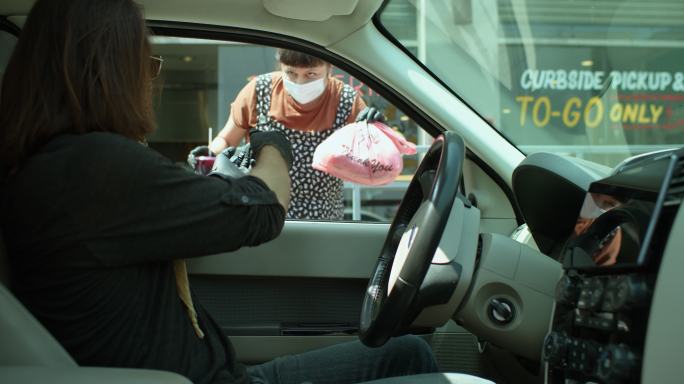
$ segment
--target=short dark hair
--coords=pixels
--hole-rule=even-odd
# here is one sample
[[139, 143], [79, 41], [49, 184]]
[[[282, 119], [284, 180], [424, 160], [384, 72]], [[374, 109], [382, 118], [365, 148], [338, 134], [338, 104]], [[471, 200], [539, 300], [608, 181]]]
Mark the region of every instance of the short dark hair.
[[282, 48], [278, 48], [276, 52], [276, 59], [282, 64], [294, 67], [313, 67], [328, 64], [328, 63], [317, 57], [313, 56], [297, 51]]
[[132, 0], [38, 0], [31, 10], [7, 66], [0, 96], [0, 169], [3, 173], [17, 167], [41, 146], [58, 134], [66, 133], [81, 134], [95, 131], [112, 132], [141, 141], [154, 130], [154, 113], [152, 107], [152, 70], [149, 57], [151, 52], [147, 31], [141, 10]]

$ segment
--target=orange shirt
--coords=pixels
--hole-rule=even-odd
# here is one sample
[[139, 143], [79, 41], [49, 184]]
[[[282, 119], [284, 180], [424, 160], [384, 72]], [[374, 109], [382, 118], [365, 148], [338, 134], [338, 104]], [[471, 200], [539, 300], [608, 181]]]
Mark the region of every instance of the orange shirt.
[[[326, 88], [321, 96], [312, 102], [302, 105], [296, 102], [285, 90], [282, 79], [282, 72], [272, 72], [272, 88], [270, 109], [268, 115], [288, 128], [305, 131], [322, 131], [332, 128], [344, 83], [337, 78], [329, 77]], [[250, 81], [239, 93], [231, 106], [231, 115], [236, 126], [245, 129], [256, 126], [257, 119], [256, 102], [256, 78]], [[347, 123], [353, 122], [358, 114], [366, 105], [357, 92]]]

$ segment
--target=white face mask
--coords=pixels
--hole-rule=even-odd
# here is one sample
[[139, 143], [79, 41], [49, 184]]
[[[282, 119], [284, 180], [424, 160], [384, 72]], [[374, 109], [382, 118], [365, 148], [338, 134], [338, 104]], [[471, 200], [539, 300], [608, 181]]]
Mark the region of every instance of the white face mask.
[[315, 80], [302, 84], [298, 84], [293, 82], [288, 79], [287, 74], [283, 73], [283, 80], [284, 86], [288, 93], [300, 104], [306, 104], [316, 99], [324, 92], [326, 84], [324, 78]]

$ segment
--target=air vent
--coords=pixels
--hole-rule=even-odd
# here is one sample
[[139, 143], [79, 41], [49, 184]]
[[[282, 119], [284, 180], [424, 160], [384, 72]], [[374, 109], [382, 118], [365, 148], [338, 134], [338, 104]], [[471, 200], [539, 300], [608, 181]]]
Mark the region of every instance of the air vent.
[[675, 166], [665, 200], [665, 206], [679, 205], [684, 197], [684, 159], [682, 156], [684, 153], [681, 152], [677, 154], [679, 158]]

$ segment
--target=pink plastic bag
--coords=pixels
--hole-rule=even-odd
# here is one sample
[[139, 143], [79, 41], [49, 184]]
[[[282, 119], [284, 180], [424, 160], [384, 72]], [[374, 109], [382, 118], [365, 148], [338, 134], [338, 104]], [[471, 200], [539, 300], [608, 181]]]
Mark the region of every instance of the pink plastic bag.
[[314, 153], [312, 167], [344, 180], [365, 185], [380, 185], [392, 182], [401, 172], [403, 167], [402, 154], [416, 154], [415, 144], [409, 142], [401, 135], [382, 123], [376, 122], [369, 124], [365, 122], [357, 122], [346, 125], [335, 132], [318, 146]]

